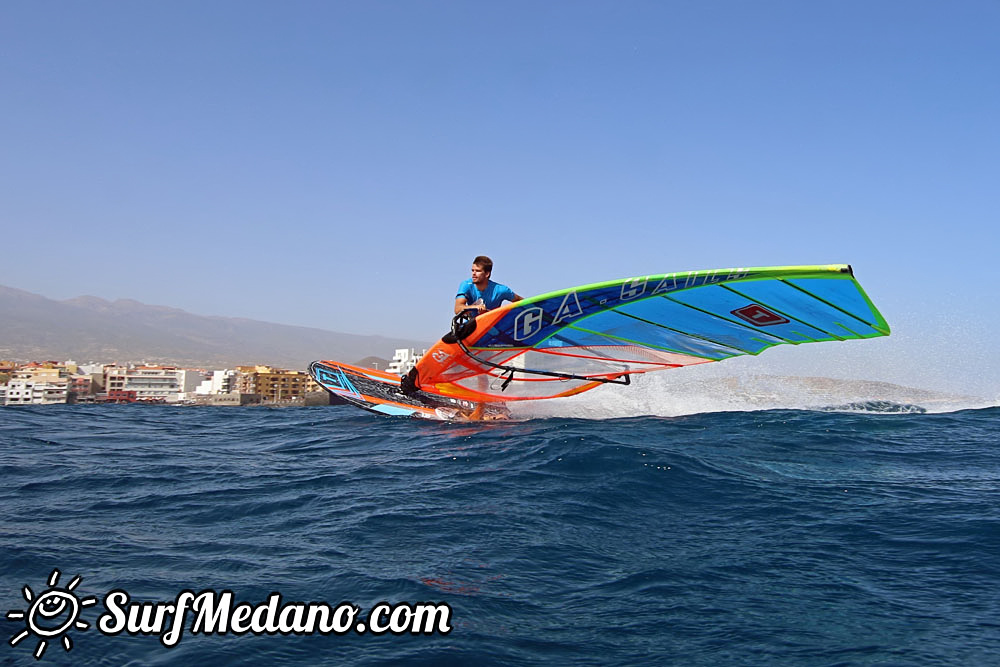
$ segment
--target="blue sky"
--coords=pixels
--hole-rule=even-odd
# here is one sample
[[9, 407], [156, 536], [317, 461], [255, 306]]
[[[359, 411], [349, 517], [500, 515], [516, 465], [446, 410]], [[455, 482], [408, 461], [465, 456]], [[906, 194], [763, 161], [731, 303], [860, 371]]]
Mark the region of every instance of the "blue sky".
[[922, 382], [932, 372], [938, 385], [1000, 392], [996, 346], [1000, 187], [1000, 4], [993, 2], [168, 2], [7, 2], [0, 6], [0, 217], [5, 251], [0, 283], [62, 299], [84, 294], [175, 306], [197, 313], [237, 316], [351, 332], [434, 339], [448, 324], [454, 291], [477, 253], [495, 258], [495, 277], [525, 295], [621, 277], [703, 268], [847, 262], [895, 329], [890, 340], [822, 347], [823, 359], [886, 379]]

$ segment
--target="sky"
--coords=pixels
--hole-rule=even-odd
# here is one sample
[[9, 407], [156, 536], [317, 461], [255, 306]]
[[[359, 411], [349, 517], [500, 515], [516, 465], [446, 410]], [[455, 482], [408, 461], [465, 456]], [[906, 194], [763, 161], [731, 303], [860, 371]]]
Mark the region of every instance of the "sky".
[[60, 299], [86, 295], [172, 306], [200, 314], [234, 316], [355, 333], [433, 340], [447, 329], [455, 292], [477, 254], [494, 258], [494, 277], [524, 296], [615, 278], [724, 267], [846, 263], [894, 328], [889, 339], [773, 351], [777, 365], [795, 357], [819, 374], [861, 376], [1000, 396], [998, 227], [1000, 206], [1000, 3], [990, 1], [687, 2], [329, 2], [281, 1], [66, 2], [7, 0], [0, 5], [0, 218], [4, 248], [0, 284]]

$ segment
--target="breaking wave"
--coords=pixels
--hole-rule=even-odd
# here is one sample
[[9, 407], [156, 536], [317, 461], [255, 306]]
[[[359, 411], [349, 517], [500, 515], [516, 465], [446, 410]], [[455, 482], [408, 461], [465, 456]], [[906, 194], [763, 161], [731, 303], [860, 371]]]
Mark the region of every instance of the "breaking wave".
[[575, 397], [535, 403], [515, 404], [512, 408], [513, 415], [523, 418], [556, 417], [575, 417], [593, 419], [648, 416], [673, 417], [703, 413], [772, 410], [805, 410], [878, 413], [939, 413], [996, 406], [997, 402], [974, 396], [947, 393], [877, 381], [770, 375], [737, 375], [721, 377], [675, 373], [634, 376], [633, 385], [626, 387], [608, 385]]

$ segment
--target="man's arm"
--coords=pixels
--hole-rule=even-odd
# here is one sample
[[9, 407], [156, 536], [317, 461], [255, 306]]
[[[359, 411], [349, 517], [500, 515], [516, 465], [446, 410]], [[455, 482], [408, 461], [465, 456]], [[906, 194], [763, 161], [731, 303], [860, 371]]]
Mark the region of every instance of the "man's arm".
[[480, 313], [486, 310], [485, 306], [481, 303], [471, 306], [467, 304], [467, 300], [465, 296], [458, 296], [455, 302], [454, 313], [457, 315], [466, 310], [475, 309], [479, 311]]

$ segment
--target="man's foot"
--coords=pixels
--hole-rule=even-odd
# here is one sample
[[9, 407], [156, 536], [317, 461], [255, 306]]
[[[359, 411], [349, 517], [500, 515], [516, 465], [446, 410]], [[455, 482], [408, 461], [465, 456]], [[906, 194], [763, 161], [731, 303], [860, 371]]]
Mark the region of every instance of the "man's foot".
[[411, 396], [418, 390], [417, 380], [418, 376], [416, 368], [412, 368], [409, 372], [400, 378], [400, 390], [404, 395]]

